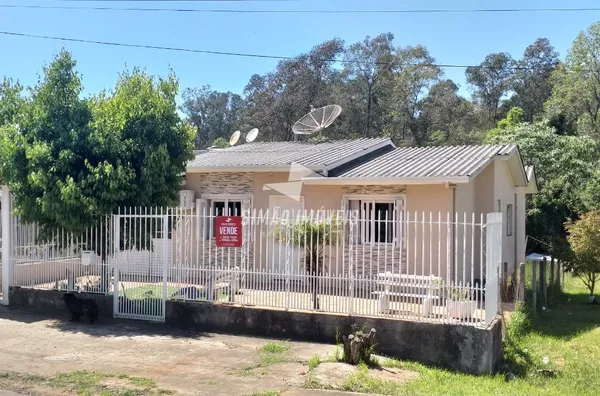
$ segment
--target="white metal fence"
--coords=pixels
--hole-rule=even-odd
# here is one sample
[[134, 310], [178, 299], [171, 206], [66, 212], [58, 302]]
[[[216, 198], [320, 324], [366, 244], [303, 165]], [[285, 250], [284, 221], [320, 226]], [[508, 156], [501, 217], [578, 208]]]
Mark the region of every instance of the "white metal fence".
[[296, 213], [287, 212], [251, 211], [243, 214], [242, 247], [217, 247], [215, 240], [215, 213], [177, 208], [169, 209], [129, 208], [99, 219], [98, 224], [77, 235], [57, 230], [40, 230], [35, 224], [23, 224], [14, 216], [11, 222], [11, 286], [110, 293], [114, 295], [115, 316], [161, 321], [165, 319], [165, 301], [169, 299], [223, 303], [296, 310], [317, 310], [322, 312], [485, 326], [496, 316], [498, 301], [498, 271], [502, 253], [501, 216], [497, 214], [475, 216], [466, 214], [371, 211], [319, 211]]

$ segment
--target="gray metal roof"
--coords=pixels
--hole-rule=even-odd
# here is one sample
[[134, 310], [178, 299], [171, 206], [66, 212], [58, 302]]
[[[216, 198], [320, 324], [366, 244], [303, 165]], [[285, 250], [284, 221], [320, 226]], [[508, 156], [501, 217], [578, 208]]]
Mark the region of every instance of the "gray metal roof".
[[392, 142], [386, 138], [376, 138], [366, 139], [331, 141], [315, 143], [303, 142], [258, 142], [221, 149], [209, 150], [198, 154], [194, 159], [187, 164], [189, 169], [248, 168], [286, 167], [293, 163], [297, 163], [307, 167], [324, 169], [333, 164], [337, 164], [341, 161], [350, 160], [364, 153], [368, 153], [378, 148], [388, 145], [393, 146]]
[[491, 161], [494, 156], [511, 154], [517, 149], [515, 145], [481, 145], [477, 146], [416, 147], [397, 149], [342, 173], [337, 177], [344, 178], [397, 178], [420, 177], [457, 177], [470, 176], [476, 173]]

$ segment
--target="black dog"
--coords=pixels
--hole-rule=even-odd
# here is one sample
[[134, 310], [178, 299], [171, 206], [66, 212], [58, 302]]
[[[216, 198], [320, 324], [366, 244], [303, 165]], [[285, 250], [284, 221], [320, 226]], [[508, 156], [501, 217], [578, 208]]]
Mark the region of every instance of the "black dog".
[[72, 293], [67, 293], [63, 295], [63, 299], [68, 310], [71, 315], [71, 321], [77, 321], [82, 317], [80, 316], [85, 316], [90, 322], [92, 325], [98, 318], [99, 310], [97, 305], [94, 300], [85, 299], [81, 299]]

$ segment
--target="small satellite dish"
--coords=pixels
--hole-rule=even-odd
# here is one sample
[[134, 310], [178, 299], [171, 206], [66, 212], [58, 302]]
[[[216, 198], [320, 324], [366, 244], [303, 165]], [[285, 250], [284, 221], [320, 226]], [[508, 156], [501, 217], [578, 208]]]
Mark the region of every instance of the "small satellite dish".
[[342, 109], [340, 105], [329, 105], [313, 110], [304, 116], [293, 125], [292, 130], [294, 134], [309, 135], [322, 130], [330, 126], [341, 113]]
[[234, 146], [238, 141], [240, 137], [241, 133], [240, 131], [236, 131], [231, 135], [230, 140], [229, 142], [230, 146]]
[[245, 137], [247, 143], [253, 142], [257, 137], [259, 132], [259, 129], [257, 128], [253, 128], [247, 133], [246, 138]]

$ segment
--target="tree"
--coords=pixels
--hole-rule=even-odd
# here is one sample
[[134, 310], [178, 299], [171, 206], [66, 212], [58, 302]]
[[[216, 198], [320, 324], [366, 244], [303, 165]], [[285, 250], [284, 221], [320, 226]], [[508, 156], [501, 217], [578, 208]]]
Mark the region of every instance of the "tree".
[[363, 42], [356, 43], [348, 47], [344, 55], [345, 64], [344, 73], [346, 80], [346, 86], [351, 93], [350, 98], [352, 104], [357, 102], [361, 105], [349, 107], [360, 114], [357, 120], [358, 124], [353, 127], [361, 131], [363, 138], [381, 134], [384, 127], [384, 120], [386, 111], [383, 105], [383, 99], [391, 94], [392, 76], [394, 65], [395, 50], [393, 44], [393, 34], [385, 33], [372, 38], [367, 36]]
[[471, 102], [457, 94], [459, 87], [450, 79], [433, 84], [427, 95], [423, 100], [422, 108], [423, 116], [430, 120], [433, 131], [429, 136], [428, 143], [433, 145], [458, 144], [476, 144], [480, 142], [481, 138], [480, 134], [476, 132], [478, 128], [478, 124], [474, 106]]
[[323, 255], [325, 247], [333, 244], [338, 240], [338, 236], [342, 230], [342, 221], [336, 217], [326, 218], [321, 219], [315, 218], [312, 214], [308, 217], [305, 216], [291, 221], [286, 220], [282, 220], [277, 223], [273, 232], [274, 240], [284, 243], [289, 243], [289, 247], [300, 247], [304, 252], [304, 267], [310, 276], [310, 282], [313, 301], [313, 309], [318, 310], [319, 308], [318, 290], [319, 276], [321, 276], [327, 271], [326, 262]]
[[220, 92], [212, 90], [210, 86], [204, 86], [197, 89], [185, 89], [182, 95], [183, 101], [181, 109], [186, 116], [188, 122], [195, 126], [197, 130], [194, 140], [196, 148], [205, 148], [216, 139], [221, 138], [229, 138], [234, 131], [241, 128], [242, 118], [244, 106], [244, 102], [240, 95], [234, 94], [230, 92]]
[[328, 104], [330, 92], [327, 88], [331, 85], [335, 72], [331, 60], [336, 58], [343, 50], [343, 41], [335, 39], [325, 42], [313, 48], [309, 53], [301, 55], [291, 60], [280, 61], [276, 70], [263, 76], [256, 75], [252, 77], [245, 89], [246, 100], [248, 104], [244, 118], [245, 124], [249, 126], [261, 125], [261, 135], [263, 140], [289, 140], [293, 135], [291, 129], [294, 123], [302, 116], [309, 111], [311, 106], [317, 107]]
[[514, 61], [508, 53], [494, 53], [486, 56], [483, 62], [478, 66], [468, 67], [465, 72], [467, 82], [475, 87], [474, 97], [480, 101], [483, 107], [487, 109], [489, 117], [489, 122], [493, 125], [498, 119], [498, 112], [501, 101], [510, 91], [511, 87], [511, 82], [514, 71]]
[[0, 126], [8, 124], [17, 123], [18, 119], [22, 112], [22, 110], [25, 100], [21, 95], [22, 91], [22, 87], [18, 82], [14, 83], [11, 79], [5, 78], [0, 84]]
[[0, 174], [9, 186], [14, 196], [15, 210], [25, 222], [39, 223], [43, 235], [54, 229], [61, 229], [78, 235], [99, 222], [102, 215], [111, 213], [117, 206], [167, 206], [177, 203], [182, 175], [185, 171], [187, 161], [192, 158], [192, 129], [180, 120], [176, 110], [177, 81], [172, 74], [167, 80], [153, 78], [138, 70], [122, 74], [112, 95], [101, 94], [91, 100], [81, 99], [81, 77], [75, 70], [76, 63], [71, 54], [62, 50], [44, 70], [44, 75], [24, 107], [21, 125], [4, 127], [0, 133]]
[[524, 121], [529, 122], [534, 122], [534, 116], [542, 113], [544, 104], [552, 93], [552, 87], [550, 79], [552, 74], [559, 62], [558, 54], [547, 38], [539, 38], [534, 43], [527, 47], [522, 58], [517, 63], [513, 82], [514, 95], [509, 101], [513, 107], [520, 107], [524, 112]]
[[225, 148], [230, 146], [229, 141], [226, 139], [222, 137], [218, 137], [220, 138], [215, 139], [211, 146], [217, 147], [220, 148]]
[[524, 112], [521, 108], [517, 107], [512, 107], [508, 112], [505, 118], [497, 122], [497, 127], [487, 132], [485, 140], [487, 142], [496, 140], [496, 136], [502, 136], [504, 130], [509, 129], [516, 127], [523, 122]]
[[568, 126], [575, 127], [578, 134], [588, 134], [600, 138], [600, 60], [599, 56], [600, 46], [600, 21], [590, 26], [585, 32], [581, 32], [575, 40], [563, 64], [556, 68], [552, 75], [552, 95], [546, 104], [546, 110], [551, 118], [564, 118], [562, 122]]
[[433, 84], [437, 82], [442, 73], [440, 68], [435, 65], [435, 60], [423, 46], [398, 48], [396, 53], [392, 96], [387, 98], [389, 108], [393, 117], [393, 124], [388, 132], [397, 140], [404, 143], [408, 141], [419, 146], [424, 145], [428, 138], [432, 124], [431, 120], [424, 111], [424, 100]]
[[[495, 135], [486, 138], [488, 144], [517, 144], [524, 163], [534, 166], [540, 192], [531, 196], [527, 203], [527, 234], [557, 247], [565, 238], [564, 222], [568, 218], [575, 218], [587, 210], [584, 189], [592, 179], [595, 171], [598, 167], [598, 153], [600, 146], [596, 140], [586, 136], [570, 136], [558, 135], [554, 129], [542, 123], [529, 124], [523, 123], [499, 130]], [[531, 238], [529, 247], [548, 252], [547, 246], [543, 244], [537, 245]]]
[[595, 300], [594, 294], [596, 283], [600, 282], [600, 212], [596, 211], [592, 211], [581, 216], [580, 219], [574, 222], [570, 221], [566, 223], [566, 228], [568, 232], [568, 238], [573, 254], [573, 259], [567, 265], [567, 269], [570, 269], [576, 276], [580, 277], [590, 292], [589, 302], [594, 304]]

